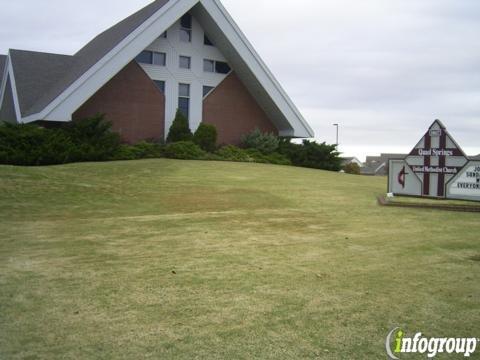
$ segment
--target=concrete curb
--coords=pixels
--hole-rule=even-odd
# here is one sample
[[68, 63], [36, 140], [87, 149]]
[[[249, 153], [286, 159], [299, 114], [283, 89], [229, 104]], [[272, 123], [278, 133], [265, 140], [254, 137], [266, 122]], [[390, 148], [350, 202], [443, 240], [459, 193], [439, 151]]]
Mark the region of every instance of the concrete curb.
[[405, 208], [428, 209], [449, 211], [462, 212], [467, 212], [480, 213], [480, 206], [472, 206], [456, 205], [438, 204], [440, 205], [432, 204], [408, 203], [398, 203], [392, 202], [385, 198], [385, 196], [378, 196], [377, 199], [378, 204], [382, 206], [397, 207]]

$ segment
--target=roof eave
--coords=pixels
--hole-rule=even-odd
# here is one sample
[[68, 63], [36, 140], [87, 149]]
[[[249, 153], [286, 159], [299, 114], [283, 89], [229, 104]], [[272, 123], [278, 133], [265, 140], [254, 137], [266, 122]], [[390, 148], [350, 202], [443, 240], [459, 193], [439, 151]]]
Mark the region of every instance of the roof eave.
[[281, 136], [304, 138], [314, 137], [313, 131], [294, 104], [228, 13], [218, 0], [184, 0], [169, 2], [153, 14], [101, 59], [51, 102], [42, 111], [24, 117], [22, 121], [27, 122], [46, 119], [54, 121], [69, 121], [73, 112], [134, 58], [139, 53], [149, 45], [158, 35], [166, 30], [185, 13], [193, 8], [202, 9], [208, 14], [214, 24], [220, 28], [231, 48], [235, 50], [230, 54], [239, 53], [238, 59], [231, 55], [232, 66], [237, 74], [252, 93], [256, 91], [261, 95], [257, 99], [267, 113], [276, 124]]
[[273, 120], [277, 121], [277, 125], [284, 136], [302, 138], [314, 138], [314, 132], [282, 87], [228, 12], [218, 0], [201, 0], [191, 11], [222, 53], [232, 65], [236, 73], [264, 110]]
[[10, 80], [10, 84], [13, 97], [14, 106], [15, 110], [16, 121], [20, 123], [22, 122], [21, 110], [19, 101], [15, 78], [15, 74], [13, 64], [11, 60], [11, 50], [9, 49], [6, 61], [4, 67], [4, 75], [2, 81], [2, 85], [1, 100], [0, 104], [2, 104], [6, 86], [8, 80]]

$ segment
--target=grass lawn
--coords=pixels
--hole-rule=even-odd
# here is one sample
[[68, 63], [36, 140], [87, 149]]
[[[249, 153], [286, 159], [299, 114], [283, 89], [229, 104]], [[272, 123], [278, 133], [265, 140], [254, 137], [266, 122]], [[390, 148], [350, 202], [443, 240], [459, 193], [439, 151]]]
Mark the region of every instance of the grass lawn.
[[[386, 192], [386, 179], [354, 176], [299, 168], [254, 164], [161, 160], [150, 160], [33, 168], [0, 166], [0, 359], [147, 359], [386, 359], [384, 340], [392, 328], [400, 326], [410, 335], [420, 330], [428, 337], [480, 337], [480, 214], [382, 207], [377, 205], [376, 195]], [[480, 359], [480, 350], [470, 358]]]

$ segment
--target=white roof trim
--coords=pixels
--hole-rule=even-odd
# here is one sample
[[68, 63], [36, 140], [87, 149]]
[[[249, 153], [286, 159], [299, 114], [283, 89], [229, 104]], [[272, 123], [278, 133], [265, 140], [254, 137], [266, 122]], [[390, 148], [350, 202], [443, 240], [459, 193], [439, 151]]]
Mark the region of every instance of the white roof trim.
[[[214, 19], [216, 14], [214, 10], [218, 10], [231, 27], [235, 35], [239, 38], [241, 45], [235, 43], [234, 39], [230, 38], [228, 39], [236, 48], [240, 53], [242, 57], [259, 81], [261, 77], [260, 71], [266, 75], [266, 79], [262, 84], [271, 96], [276, 104], [285, 115], [293, 128], [294, 134], [288, 133], [279, 134], [283, 136], [314, 137], [314, 132], [303, 117], [298, 109], [277, 80], [243, 33], [239, 27], [219, 0], [201, 0], [202, 4]], [[292, 117], [284, 113], [289, 110], [306, 132], [303, 134], [295, 134], [298, 129], [295, 125], [291, 123]], [[249, 63], [246, 58], [247, 53], [241, 49], [242, 45], [251, 57], [254, 63]], [[223, 28], [218, 21], [223, 19], [216, 17], [217, 23], [227, 37], [225, 26]], [[214, 5], [215, 9], [209, 8], [210, 3]], [[255, 70], [255, 65], [259, 68]], [[287, 105], [287, 109], [284, 105], [283, 104]]]
[[[23, 122], [31, 122], [43, 119], [67, 122], [71, 120], [72, 113], [77, 109], [125, 66], [158, 37], [158, 34], [155, 28], [155, 35], [148, 36], [148, 32], [153, 25], [160, 26], [162, 33], [171, 26], [178, 18], [176, 14], [183, 11], [183, 14], [189, 11], [199, 0], [177, 0], [168, 2], [116, 46], [105, 56], [72, 84], [43, 110], [39, 113], [30, 115], [23, 118]], [[139, 37], [148, 38], [144, 41], [138, 41]], [[126, 56], [126, 52], [130, 53], [135, 55]], [[154, 24], [159, 20], [159, 24]]]
[[6, 58], [3, 71], [2, 81], [0, 84], [0, 107], [2, 106], [4, 97], [7, 80], [9, 72], [9, 65], [8, 67], [10, 57], [7, 54]]
[[378, 167], [375, 169], [375, 174], [379, 172], [381, 169], [386, 167], [386, 163], [385, 162], [383, 163]]
[[8, 79], [10, 80], [11, 91], [13, 98], [16, 117], [16, 121], [21, 124], [22, 120], [20, 108], [17, 92], [15, 77], [13, 67], [11, 60], [10, 51], [9, 51], [6, 62], [5, 66], [5, 70], [4, 77], [2, 81], [2, 86], [0, 106], [3, 104], [3, 99], [5, 94], [7, 90], [6, 87]]
[[[86, 101], [158, 37], [194, 6], [200, 4], [215, 21], [252, 73], [264, 88], [294, 131], [280, 131], [280, 135], [299, 137], [313, 137], [315, 134], [286, 93], [228, 13], [218, 0], [171, 0], [124, 39], [105, 56], [72, 84], [40, 112], [23, 118], [17, 117], [23, 122], [30, 122], [39, 120], [64, 121], [70, 121], [72, 114]], [[19, 115], [18, 98], [16, 104], [16, 110]]]

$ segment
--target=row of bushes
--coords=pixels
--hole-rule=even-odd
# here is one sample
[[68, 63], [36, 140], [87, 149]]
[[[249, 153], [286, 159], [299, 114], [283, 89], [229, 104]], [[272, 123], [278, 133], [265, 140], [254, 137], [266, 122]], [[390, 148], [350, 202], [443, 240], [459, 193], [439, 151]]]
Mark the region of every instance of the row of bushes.
[[243, 137], [242, 142], [242, 148], [231, 146], [224, 147], [216, 151], [217, 133], [213, 125], [202, 124], [193, 135], [188, 127], [188, 120], [178, 111], [176, 117], [173, 123], [167, 138], [167, 142], [179, 142], [192, 141], [202, 149], [211, 154], [202, 156], [210, 159], [247, 162], [260, 162], [287, 165], [291, 165], [337, 171], [341, 170], [341, 160], [336, 146], [304, 140], [301, 144], [292, 143], [290, 139], [281, 140], [278, 136], [268, 133], [264, 133], [257, 129]]
[[47, 165], [89, 161], [106, 161], [116, 157], [121, 145], [119, 135], [111, 131], [111, 125], [100, 116], [82, 121], [69, 123], [62, 127], [49, 129], [29, 124], [16, 125], [5, 123], [0, 126], [0, 163], [15, 165]]
[[111, 131], [111, 124], [105, 121], [101, 116], [70, 123], [58, 128], [44, 128], [34, 125], [20, 125], [4, 124], [0, 126], [0, 163], [15, 165], [49, 165], [88, 161], [129, 160], [164, 157], [178, 159], [227, 161], [268, 163], [282, 165], [293, 165], [338, 171], [340, 167], [340, 158], [335, 146], [306, 141], [301, 144], [295, 144], [287, 140], [280, 140], [276, 135], [263, 133], [258, 129], [242, 138], [242, 148], [230, 145], [217, 148], [217, 132], [214, 126], [202, 123], [193, 135], [190, 130], [187, 119], [178, 111], [168, 135], [166, 145], [152, 142], [142, 142], [135, 145], [122, 145], [119, 135]]
[[291, 161], [283, 155], [276, 153], [266, 155], [255, 149], [244, 149], [231, 145], [224, 146], [212, 152], [208, 152], [203, 149], [192, 141], [181, 141], [164, 145], [153, 143], [144, 142], [134, 145], [122, 145], [117, 154], [110, 160], [130, 160], [154, 158], [167, 158], [187, 160], [210, 160], [221, 161], [244, 162], [267, 163], [281, 165], [291, 165]]

